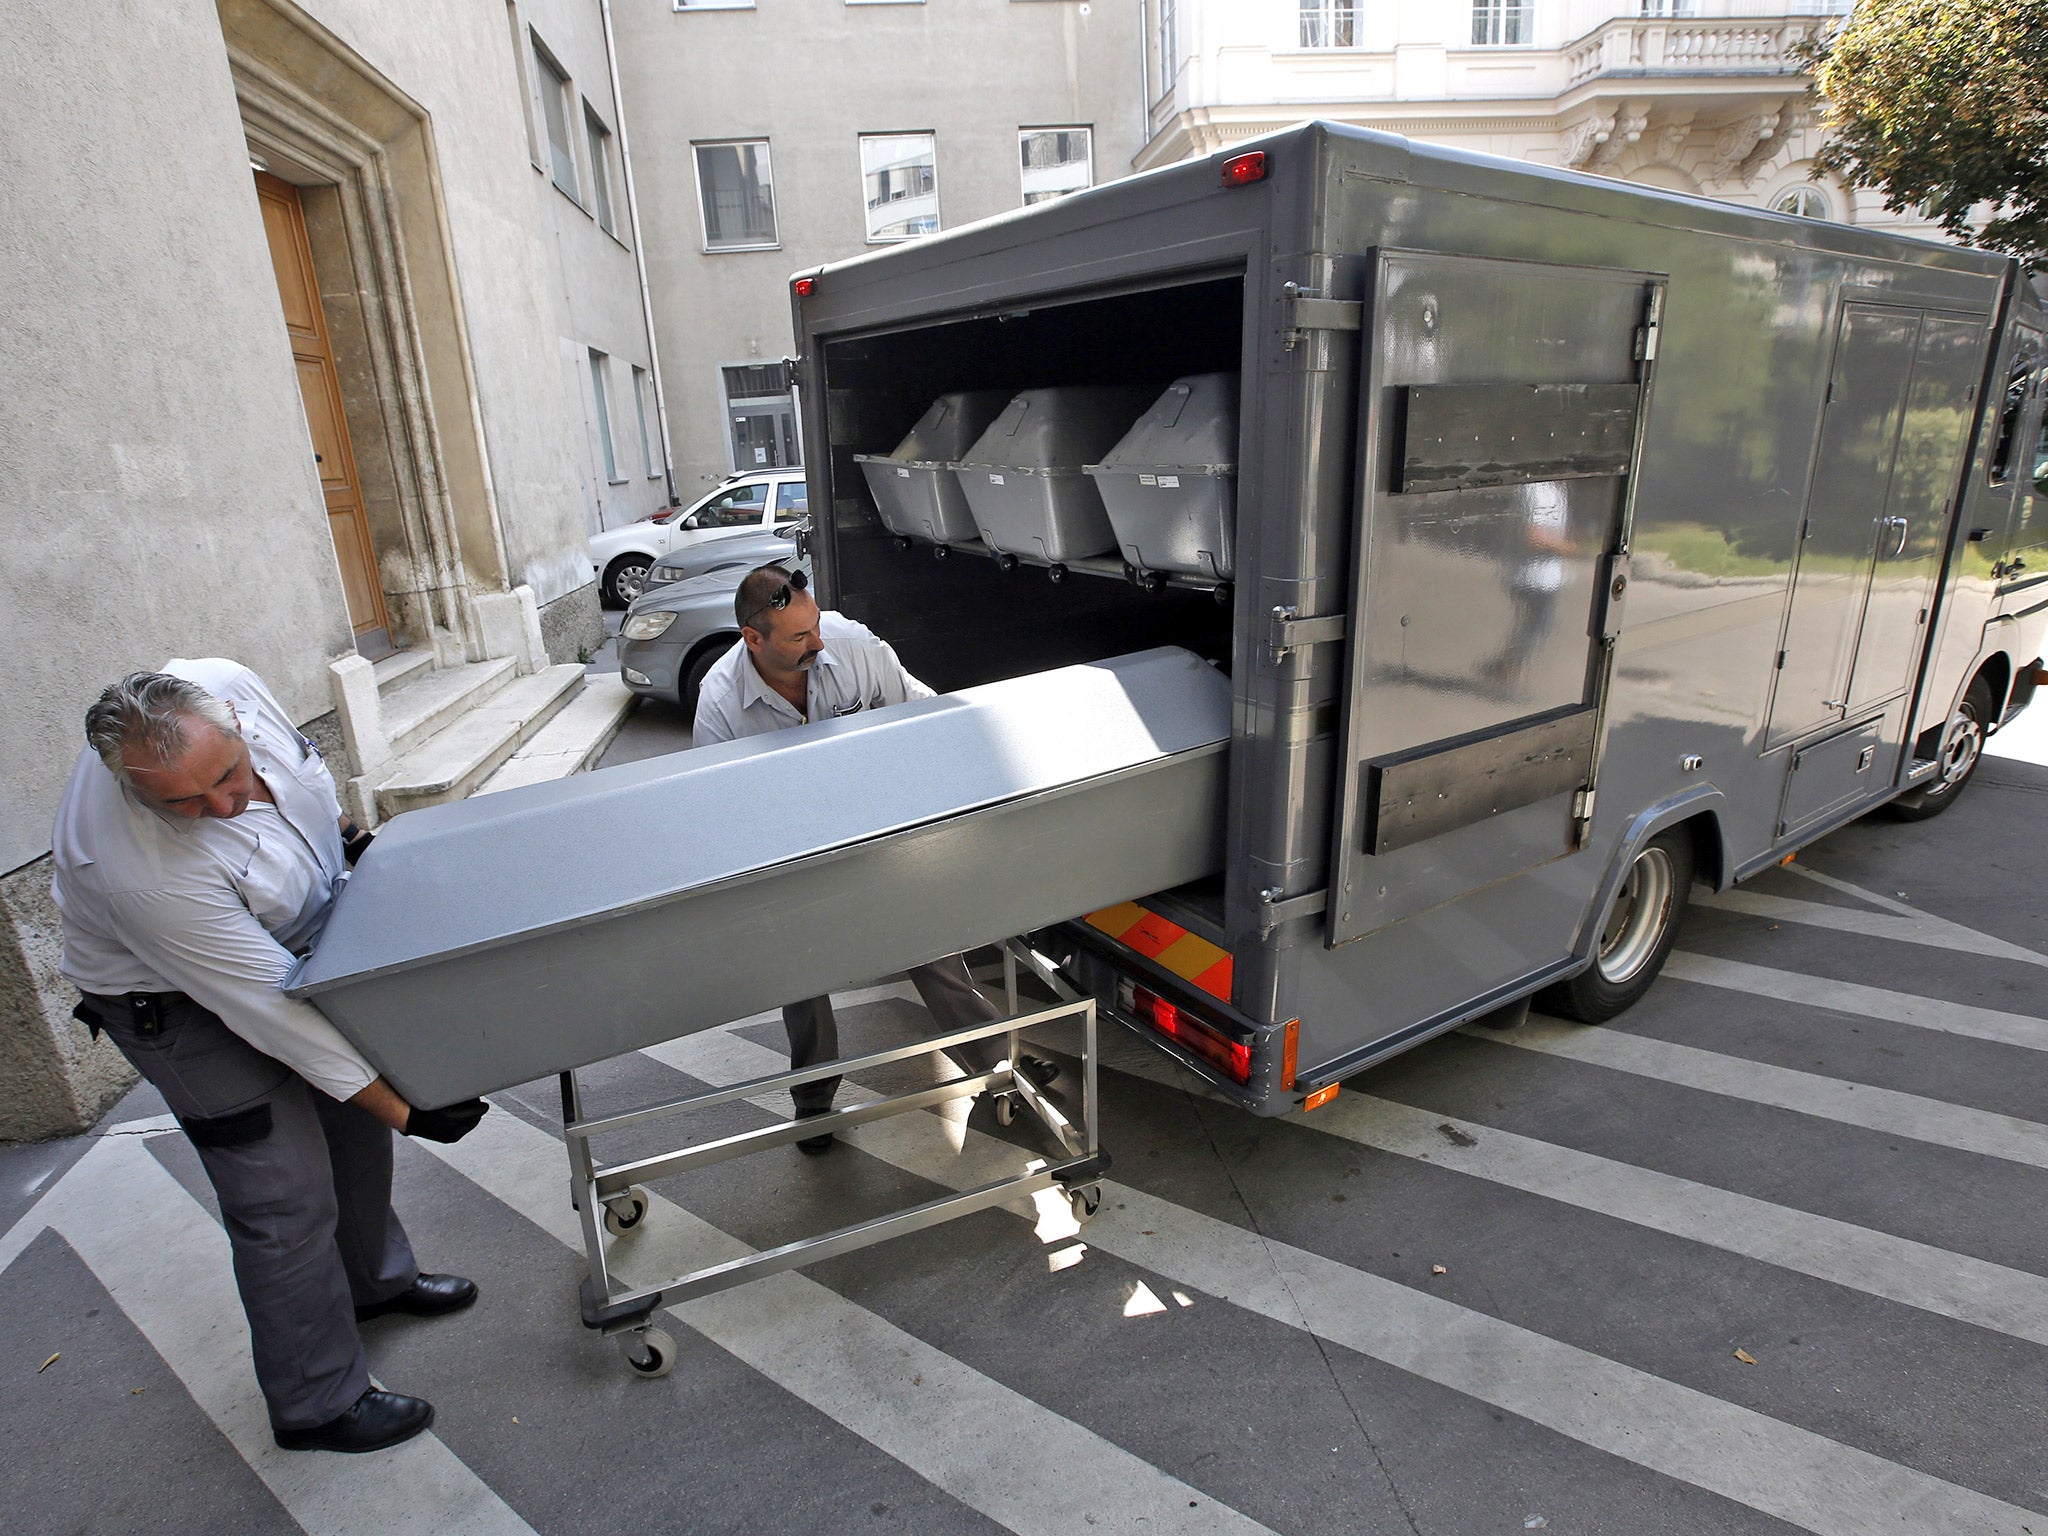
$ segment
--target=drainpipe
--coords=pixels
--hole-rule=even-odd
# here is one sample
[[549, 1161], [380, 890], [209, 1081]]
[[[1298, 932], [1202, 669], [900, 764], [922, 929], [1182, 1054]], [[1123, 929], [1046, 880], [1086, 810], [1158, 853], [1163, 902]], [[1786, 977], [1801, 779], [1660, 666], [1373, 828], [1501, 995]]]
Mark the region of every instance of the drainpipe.
[[1150, 14], [1152, 0], [1138, 0], [1138, 49], [1141, 85], [1139, 103], [1140, 129], [1137, 152], [1132, 158], [1132, 165], [1143, 155], [1151, 137], [1151, 102], [1149, 78]]
[[664, 481], [670, 504], [677, 502], [666, 400], [652, 313], [651, 300], [623, 96], [619, 78], [610, 0], [600, 0], [600, 12], [615, 103], [622, 172], [633, 240], [633, 252], [642, 303], [644, 333], [649, 351], [651, 379], [655, 397], [657, 426], [663, 454]]

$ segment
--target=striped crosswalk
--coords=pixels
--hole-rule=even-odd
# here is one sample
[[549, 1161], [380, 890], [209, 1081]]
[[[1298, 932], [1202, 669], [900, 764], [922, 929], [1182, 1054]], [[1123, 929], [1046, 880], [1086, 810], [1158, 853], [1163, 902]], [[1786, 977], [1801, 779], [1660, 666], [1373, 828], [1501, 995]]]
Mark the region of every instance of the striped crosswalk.
[[[1051, 1305], [1106, 1264], [1126, 1276], [1122, 1315], [1059, 1314], [1048, 1347], [1064, 1372], [1018, 1374], [964, 1354], [927, 1308], [976, 1304], [943, 1270], [916, 1299], [884, 1302], [823, 1275], [785, 1274], [671, 1309], [675, 1327], [942, 1495], [961, 1531], [1250, 1533], [1371, 1527], [1240, 1481], [1211, 1461], [1165, 1456], [1157, 1428], [1091, 1412], [1090, 1362], [1110, 1330], [1165, 1308], [1225, 1334], [1256, 1324], [1312, 1350], [1340, 1399], [1346, 1361], [1358, 1361], [1600, 1455], [1653, 1483], [1720, 1501], [1698, 1529], [1793, 1528], [1841, 1536], [1880, 1532], [2048, 1536], [2048, 1498], [2025, 1405], [1995, 1400], [2048, 1361], [2048, 1282], [2025, 1250], [1994, 1251], [1830, 1203], [1822, 1186], [1723, 1187], [1711, 1156], [1681, 1173], [1573, 1136], [1573, 1124], [1511, 1099], [1517, 1063], [1567, 1075], [1591, 1093], [1697, 1095], [1701, 1139], [1736, 1123], [1758, 1136], [1757, 1106], [1787, 1117], [1802, 1137], [1872, 1133], [1935, 1157], [1987, 1158], [2022, 1182], [2048, 1173], [2048, 1122], [1744, 1057], [1706, 1032], [1577, 1027], [1537, 1016], [1517, 1031], [1469, 1031], [1439, 1049], [1491, 1086], [1445, 1111], [1422, 1079], [1360, 1080], [1315, 1114], [1253, 1123], [1214, 1100], [1163, 1056], [1116, 1038], [1104, 1074], [1116, 1168], [1099, 1215], [1083, 1229], [1054, 1194], [1016, 1205], [1001, 1244]], [[2010, 1453], [1915, 1454], [1911, 1427], [1886, 1427], [1891, 1404], [1819, 1413], [1812, 1383], [1773, 1395], [1711, 1372], [1664, 1365], [1670, 1292], [1640, 1316], [1608, 1297], [1613, 1338], [1551, 1327], [1545, 1308], [1450, 1294], [1368, 1264], [1330, 1225], [1374, 1196], [1337, 1208], [1316, 1188], [1291, 1209], [1270, 1168], [1366, 1157], [1458, 1186], [1462, 1223], [1488, 1211], [1518, 1233], [1541, 1229], [1546, 1210], [1604, 1222], [1624, 1269], [1638, 1244], [1676, 1245], [1757, 1292], [1757, 1306], [1811, 1311], [1815, 1294], [1837, 1293], [1905, 1320], [1936, 1412], [1969, 1413], [1973, 1386], [1988, 1392], [1979, 1439], [2011, 1436]], [[276, 1453], [253, 1390], [219, 1228], [150, 1149], [162, 1119], [101, 1139], [0, 1241], [0, 1273], [46, 1230], [72, 1246], [294, 1523], [315, 1536], [358, 1530], [517, 1533], [569, 1528], [506, 1501], [436, 1435], [369, 1461]], [[1839, 981], [1737, 958], [1721, 953], [1677, 953], [1658, 997], [1718, 996], [1822, 1044], [1861, 1019], [2001, 1053], [2028, 1073], [2048, 1045], [2048, 1018], [1950, 1001], [1911, 988]], [[873, 1176], [964, 1189], [1012, 1171], [1026, 1151], [958, 1103], [857, 1128], [827, 1163], [788, 1158], [756, 1175], [770, 1211], [796, 1182]], [[2035, 967], [2044, 956], [1809, 868], [1807, 882], [1713, 898], [1715, 910], [1838, 935], [1838, 941]], [[560, 1144], [541, 1111], [503, 1109], [459, 1145], [420, 1149], [553, 1253], [581, 1249]], [[617, 1273], [644, 1282], [747, 1252], [776, 1224], [729, 1181], [715, 1197], [680, 1179], [660, 1186], [643, 1230], [611, 1247]], [[651, 1048], [633, 1069], [663, 1081], [727, 1085], [781, 1066], [772, 1014]], [[915, 993], [896, 983], [839, 999], [850, 1028], [903, 1029]], [[687, 1370], [662, 1383], [633, 1383], [594, 1339], [604, 1364], [569, 1392], [689, 1393]], [[1892, 1336], [1870, 1336], [1828, 1357], [1872, 1361], [1854, 1383], [1883, 1382]], [[1167, 1144], [1202, 1148], [1213, 1189], [1154, 1159]], [[1941, 1381], [1943, 1346], [1984, 1364], [1971, 1380]], [[1439, 1536], [1482, 1527], [1431, 1523], [1389, 1494], [1409, 1528]], [[1183, 1361], [1159, 1359], [1160, 1394], [1181, 1394]], [[776, 1510], [716, 1524], [717, 1529], [777, 1529]], [[534, 1454], [587, 1457], [571, 1429]], [[734, 1113], [787, 1116], [788, 1099], [766, 1096]], [[1516, 1529], [1541, 1516], [1517, 1507], [1483, 1528]], [[443, 1434], [473, 1406], [439, 1396]], [[744, 1414], [767, 1406], [705, 1401], [698, 1411]], [[1368, 1438], [1323, 1453], [1378, 1456]], [[1513, 1285], [1515, 1265], [1500, 1263], [1487, 1286]], [[846, 1083], [840, 1102], [873, 1096], [872, 1085]], [[575, 1334], [572, 1298], [552, 1324]], [[593, 1512], [575, 1530], [610, 1531]]]

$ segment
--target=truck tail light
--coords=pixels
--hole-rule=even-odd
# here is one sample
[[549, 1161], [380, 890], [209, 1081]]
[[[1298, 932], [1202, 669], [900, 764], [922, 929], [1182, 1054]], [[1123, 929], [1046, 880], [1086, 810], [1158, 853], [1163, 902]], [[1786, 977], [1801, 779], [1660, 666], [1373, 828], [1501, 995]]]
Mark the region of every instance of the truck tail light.
[[793, 283], [793, 289], [797, 297], [802, 298], [809, 297], [816, 289], [816, 278], [807, 276], [795, 279]]
[[1127, 981], [1119, 985], [1120, 1000], [1132, 1017], [1162, 1034], [1239, 1084], [1248, 1084], [1251, 1072], [1251, 1046], [1246, 1042], [1235, 1040], [1188, 1009]]
[[1264, 151], [1250, 151], [1227, 159], [1221, 164], [1221, 184], [1226, 188], [1243, 186], [1263, 180], [1266, 174], [1266, 156]]

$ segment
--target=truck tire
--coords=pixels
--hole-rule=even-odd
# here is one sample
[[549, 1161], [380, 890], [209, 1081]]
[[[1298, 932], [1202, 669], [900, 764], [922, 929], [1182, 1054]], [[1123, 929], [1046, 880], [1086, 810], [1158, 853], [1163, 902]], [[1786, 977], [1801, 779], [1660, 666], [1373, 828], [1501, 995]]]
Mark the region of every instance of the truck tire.
[[1994, 705], [1989, 685], [1981, 676], [1971, 684], [1948, 727], [1940, 751], [1940, 766], [1933, 780], [1890, 801], [1885, 809], [1895, 820], [1920, 821], [1938, 815], [1957, 800], [1980, 763], [1987, 727]]
[[1602, 1023], [1622, 1013], [1645, 994], [1658, 975], [1677, 936], [1688, 902], [1695, 861], [1690, 833], [1683, 826], [1662, 831], [1637, 853], [1603, 917], [1593, 964], [1584, 971], [1537, 994], [1536, 1005], [1543, 1011], [1587, 1024]]

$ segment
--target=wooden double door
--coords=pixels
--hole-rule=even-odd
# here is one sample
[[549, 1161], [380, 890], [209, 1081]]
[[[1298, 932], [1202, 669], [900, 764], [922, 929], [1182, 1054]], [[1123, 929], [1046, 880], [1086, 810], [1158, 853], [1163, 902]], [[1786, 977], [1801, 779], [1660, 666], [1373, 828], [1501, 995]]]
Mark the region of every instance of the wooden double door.
[[390, 629], [356, 463], [350, 442], [338, 372], [321, 302], [299, 189], [267, 173], [256, 172], [255, 180], [315, 461], [320, 474], [330, 532], [342, 578], [349, 615], [360, 652], [374, 658], [391, 651]]

